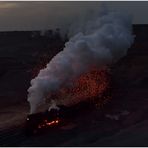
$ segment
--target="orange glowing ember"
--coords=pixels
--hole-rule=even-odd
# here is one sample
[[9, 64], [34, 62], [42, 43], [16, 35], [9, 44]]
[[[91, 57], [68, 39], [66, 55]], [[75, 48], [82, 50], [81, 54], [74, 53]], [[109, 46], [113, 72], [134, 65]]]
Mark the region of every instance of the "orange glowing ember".
[[46, 119], [42, 124], [38, 125], [39, 130], [41, 128], [47, 127], [53, 125], [57, 125], [59, 122], [58, 118], [57, 120], [54, 120], [50, 122], [49, 123]]
[[72, 86], [72, 87], [63, 88], [61, 89], [59, 94], [58, 95], [59, 101], [64, 104], [67, 105], [75, 104], [81, 101], [83, 101], [87, 99], [92, 99], [97, 97], [98, 99], [98, 103], [104, 104], [108, 98], [106, 98], [102, 97], [102, 95], [108, 87], [109, 85], [109, 81], [108, 70], [105, 68], [101, 70], [99, 70], [95, 68], [94, 68], [88, 72], [80, 76], [77, 80], [73, 81]]

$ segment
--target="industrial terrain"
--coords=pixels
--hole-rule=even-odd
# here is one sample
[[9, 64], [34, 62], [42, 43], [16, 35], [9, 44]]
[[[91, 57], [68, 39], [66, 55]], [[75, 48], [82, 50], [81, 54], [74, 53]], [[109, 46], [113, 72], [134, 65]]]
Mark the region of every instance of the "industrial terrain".
[[91, 109], [81, 108], [81, 112], [75, 117], [62, 126], [48, 130], [44, 133], [31, 136], [26, 136], [24, 127], [27, 115], [29, 112], [29, 104], [27, 101], [27, 90], [30, 85], [30, 80], [36, 76], [40, 69], [44, 68], [51, 58], [61, 51], [67, 39], [67, 37], [62, 38], [58, 29], [54, 32], [51, 30], [48, 31], [42, 36], [39, 31], [28, 31], [0, 32], [0, 109], [0, 146], [148, 146], [148, 100], [148, 43], [147, 45], [148, 37], [148, 25], [133, 25], [133, 34], [135, 35], [135, 39], [133, 45], [128, 51], [127, 55], [115, 64], [110, 67], [111, 79], [110, 87], [111, 89], [111, 98], [103, 107], [99, 108], [95, 105]]

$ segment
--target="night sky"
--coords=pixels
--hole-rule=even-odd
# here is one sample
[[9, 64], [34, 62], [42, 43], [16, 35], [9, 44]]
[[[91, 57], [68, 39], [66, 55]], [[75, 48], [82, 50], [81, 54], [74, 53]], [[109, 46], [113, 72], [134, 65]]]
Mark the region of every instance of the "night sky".
[[[73, 2], [71, 1], [67, 2], [45, 1], [44, 2], [38, 1], [34, 2], [28, 1], [16, 2], [18, 1], [12, 2], [2, 2], [1, 0], [0, 5], [0, 31], [15, 30], [36, 30], [53, 29], [58, 27], [62, 28], [66, 28], [68, 25], [74, 21], [77, 21], [77, 19], [82, 17], [94, 10], [100, 9], [102, 2], [98, 1], [92, 2], [87, 1], [85, 2], [79, 2], [77, 1]], [[130, 13], [133, 17], [133, 23], [138, 24], [147, 24], [148, 22], [147, 14], [148, 12], [148, 2], [119, 2], [116, 1], [114, 2], [109, 1], [111, 2], [103, 2], [103, 5], [104, 4], [111, 9], [124, 11]]]

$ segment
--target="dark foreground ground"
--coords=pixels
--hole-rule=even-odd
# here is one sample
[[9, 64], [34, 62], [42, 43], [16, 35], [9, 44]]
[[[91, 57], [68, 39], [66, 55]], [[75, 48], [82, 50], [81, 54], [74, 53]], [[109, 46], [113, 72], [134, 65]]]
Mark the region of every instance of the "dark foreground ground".
[[42, 134], [33, 136], [26, 136], [24, 133], [24, 122], [29, 109], [29, 105], [26, 101], [27, 93], [26, 91], [29, 86], [30, 79], [35, 76], [39, 69], [44, 66], [46, 62], [50, 60], [58, 51], [62, 49], [64, 41], [59, 38], [56, 40], [52, 40], [49, 45], [49, 38], [42, 38], [38, 37], [30, 39], [27, 35], [20, 38], [20, 35], [15, 39], [13, 34], [6, 42], [1, 34], [0, 36], [3, 40], [0, 43], [0, 66], [1, 64], [0, 74], [0, 146], [148, 146], [148, 92], [148, 46], [147, 42], [148, 38], [148, 25], [137, 25], [133, 27], [136, 35], [135, 42], [128, 52], [127, 56], [122, 59], [115, 65], [111, 66], [112, 92], [112, 99], [103, 108], [99, 109], [96, 107], [84, 111], [61, 127], [49, 130]]

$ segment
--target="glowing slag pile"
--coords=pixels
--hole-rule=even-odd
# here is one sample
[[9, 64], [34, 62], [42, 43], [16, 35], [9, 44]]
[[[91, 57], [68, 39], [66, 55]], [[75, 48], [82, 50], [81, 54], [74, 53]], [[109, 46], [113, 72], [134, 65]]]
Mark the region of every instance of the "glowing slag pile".
[[[40, 70], [38, 76], [31, 80], [31, 85], [28, 91], [28, 100], [30, 103], [31, 108], [30, 113], [36, 112], [37, 107], [44, 102], [47, 97], [50, 93], [54, 91], [58, 91], [65, 87], [70, 86], [72, 81], [78, 79], [79, 83], [77, 84], [82, 84], [84, 80], [80, 77], [86, 73], [94, 66], [97, 70], [101, 70], [104, 66], [112, 64], [116, 62], [121, 58], [126, 55], [128, 49], [131, 45], [133, 41], [134, 36], [132, 34], [132, 24], [131, 19], [128, 15], [115, 12], [110, 12], [106, 11], [99, 14], [96, 14], [88, 19], [86, 19], [82, 22], [78, 24], [73, 24], [70, 29], [69, 34], [71, 34], [69, 41], [65, 44], [65, 48], [54, 57], [52, 59], [47, 65], [45, 69]], [[71, 99], [77, 98], [81, 98], [82, 94], [85, 96], [89, 96], [89, 95], [93, 96], [94, 93], [93, 90], [89, 91], [86, 88], [87, 92], [85, 93], [80, 93], [79, 91], [73, 90], [75, 94], [68, 98], [71, 103]], [[90, 82], [96, 87], [101, 87], [96, 89], [99, 92], [94, 94], [98, 94], [103, 88], [100, 81], [100, 86], [94, 82]], [[86, 81], [85, 80], [85, 84], [89, 86], [90, 85], [86, 83], [94, 80]], [[80, 88], [82, 89], [87, 86], [80, 85], [84, 87]], [[81, 87], [74, 87], [79, 88]]]
[[73, 105], [78, 103], [82, 101], [88, 100], [88, 99], [93, 101], [92, 99], [97, 96], [97, 103], [104, 103], [106, 102], [108, 98], [102, 98], [102, 95], [104, 92], [109, 86], [109, 78], [108, 71], [106, 68], [99, 70], [95, 69], [97, 68], [93, 68], [88, 71], [88, 72], [81, 75], [75, 80], [73, 80], [70, 86], [64, 87], [61, 88], [56, 95], [56, 100], [57, 98], [58, 103], [63, 104], [67, 106]]

